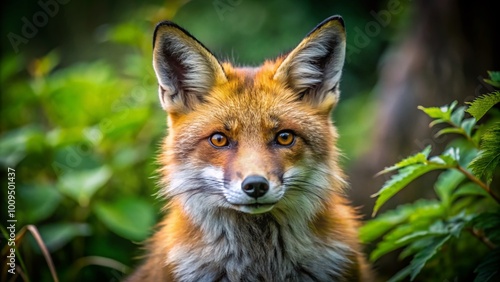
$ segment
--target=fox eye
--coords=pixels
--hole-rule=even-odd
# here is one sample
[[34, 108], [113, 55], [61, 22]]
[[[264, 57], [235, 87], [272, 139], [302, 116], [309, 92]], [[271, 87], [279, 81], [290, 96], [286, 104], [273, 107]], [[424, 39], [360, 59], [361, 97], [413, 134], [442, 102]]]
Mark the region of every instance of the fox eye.
[[275, 140], [278, 145], [285, 146], [291, 146], [295, 139], [295, 135], [292, 132], [288, 131], [280, 131], [276, 136]]
[[228, 139], [224, 134], [220, 133], [216, 133], [212, 135], [211, 135], [209, 139], [209, 142], [215, 147], [219, 148], [224, 147], [229, 145], [229, 143]]

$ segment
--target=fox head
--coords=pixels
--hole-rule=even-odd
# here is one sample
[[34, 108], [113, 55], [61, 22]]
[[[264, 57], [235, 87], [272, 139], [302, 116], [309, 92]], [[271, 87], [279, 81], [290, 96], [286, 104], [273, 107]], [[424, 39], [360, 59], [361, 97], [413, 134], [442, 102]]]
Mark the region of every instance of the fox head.
[[154, 35], [153, 62], [159, 85], [159, 97], [163, 108], [168, 114], [169, 133], [164, 144], [161, 157], [162, 193], [171, 198], [171, 204], [182, 206], [185, 212], [196, 218], [224, 211], [252, 214], [266, 213], [280, 217], [296, 214], [311, 217], [324, 206], [332, 193], [341, 193], [343, 185], [343, 176], [337, 165], [336, 132], [330, 118], [330, 113], [338, 101], [340, 79], [345, 56], [346, 37], [343, 19], [337, 15], [325, 20], [315, 28], [288, 54], [255, 68], [237, 68], [228, 63], [222, 63], [206, 48], [188, 32], [171, 22], [163, 22], [157, 25]]

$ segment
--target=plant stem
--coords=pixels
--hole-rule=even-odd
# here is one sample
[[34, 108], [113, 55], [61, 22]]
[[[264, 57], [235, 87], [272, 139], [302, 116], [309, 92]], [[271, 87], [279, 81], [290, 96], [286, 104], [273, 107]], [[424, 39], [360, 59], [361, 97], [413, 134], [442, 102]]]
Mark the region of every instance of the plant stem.
[[500, 203], [500, 198], [493, 193], [488, 185], [487, 185], [468, 171], [466, 169], [459, 165], [458, 164], [455, 168], [465, 175], [468, 178], [473, 182], [480, 186], [483, 189], [498, 203]]
[[482, 242], [489, 248], [491, 249], [495, 249], [497, 246], [489, 240], [489, 238], [485, 236], [483, 232], [479, 230], [472, 228], [466, 228], [473, 236], [477, 238]]

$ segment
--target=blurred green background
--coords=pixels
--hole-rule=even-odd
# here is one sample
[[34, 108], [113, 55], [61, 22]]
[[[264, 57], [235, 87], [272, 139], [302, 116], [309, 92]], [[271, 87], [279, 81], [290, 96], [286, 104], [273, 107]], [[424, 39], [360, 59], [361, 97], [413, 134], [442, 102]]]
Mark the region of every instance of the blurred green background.
[[[141, 243], [150, 235], [164, 201], [155, 197], [157, 178], [155, 156], [166, 130], [165, 115], [157, 100], [157, 86], [151, 63], [152, 35], [155, 24], [162, 20], [172, 20], [186, 29], [223, 60], [230, 60], [239, 65], [257, 65], [267, 58], [273, 58], [290, 50], [317, 24], [330, 15], [341, 14], [346, 22], [348, 37], [348, 55], [341, 86], [341, 101], [333, 116], [340, 133], [339, 145], [345, 156], [342, 160], [351, 177], [353, 201], [369, 210], [372, 204], [369, 196], [381, 186], [371, 178], [374, 173], [412, 151], [420, 150], [416, 141], [428, 142], [425, 135], [418, 140], [410, 135], [416, 131], [416, 125], [393, 125], [386, 120], [413, 120], [405, 114], [417, 112], [416, 106], [424, 100], [426, 106], [446, 104], [455, 96], [462, 102], [482, 91], [479, 77], [494, 67], [499, 58], [491, 56], [493, 32], [484, 13], [495, 10], [481, 4], [457, 3], [424, 6], [426, 1], [263, 1], [239, 0], [149, 1], [47, 0], [2, 2], [2, 48], [0, 69], [1, 93], [0, 158], [3, 184], [9, 167], [15, 169], [17, 231], [29, 224], [35, 224], [51, 254], [60, 281], [119, 281], [131, 267], [137, 265]], [[22, 266], [17, 277], [5, 276], [2, 267], [2, 279], [52, 281], [49, 270], [36, 242], [30, 234], [17, 246], [19, 262]], [[482, 31], [480, 43], [462, 51], [469, 42], [462, 40], [470, 30]], [[2, 228], [5, 236], [7, 199], [2, 191]], [[467, 80], [466, 87], [457, 91], [439, 92], [440, 87], [450, 87]], [[464, 12], [473, 13], [466, 21], [480, 24], [460, 26], [465, 18], [454, 18]], [[395, 271], [397, 266], [381, 267], [382, 276]], [[386, 152], [376, 144], [388, 144], [391, 158], [384, 159]], [[417, 67], [437, 61], [434, 67]], [[441, 93], [430, 98], [421, 93]], [[405, 139], [393, 144], [400, 136], [411, 136]], [[390, 86], [408, 86], [397, 91]]]

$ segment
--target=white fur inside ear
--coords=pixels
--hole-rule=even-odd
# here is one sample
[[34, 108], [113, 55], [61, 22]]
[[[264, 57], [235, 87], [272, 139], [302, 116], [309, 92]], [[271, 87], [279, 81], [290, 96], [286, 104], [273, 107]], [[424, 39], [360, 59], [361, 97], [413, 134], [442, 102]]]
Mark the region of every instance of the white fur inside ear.
[[317, 31], [302, 41], [287, 57], [277, 71], [275, 75], [275, 79], [279, 79], [287, 83], [298, 93], [313, 89], [316, 99], [324, 99], [338, 84], [340, 80], [345, 57], [345, 35], [342, 29], [335, 26], [321, 28]]
[[165, 32], [158, 36], [153, 56], [153, 66], [155, 70], [160, 87], [159, 92], [161, 104], [164, 109], [171, 108], [191, 108], [196, 102], [203, 101], [203, 96], [207, 94], [216, 82], [217, 76], [221, 76], [222, 69], [215, 57], [200, 44], [195, 40], [186, 36], [182, 36], [175, 32]]

